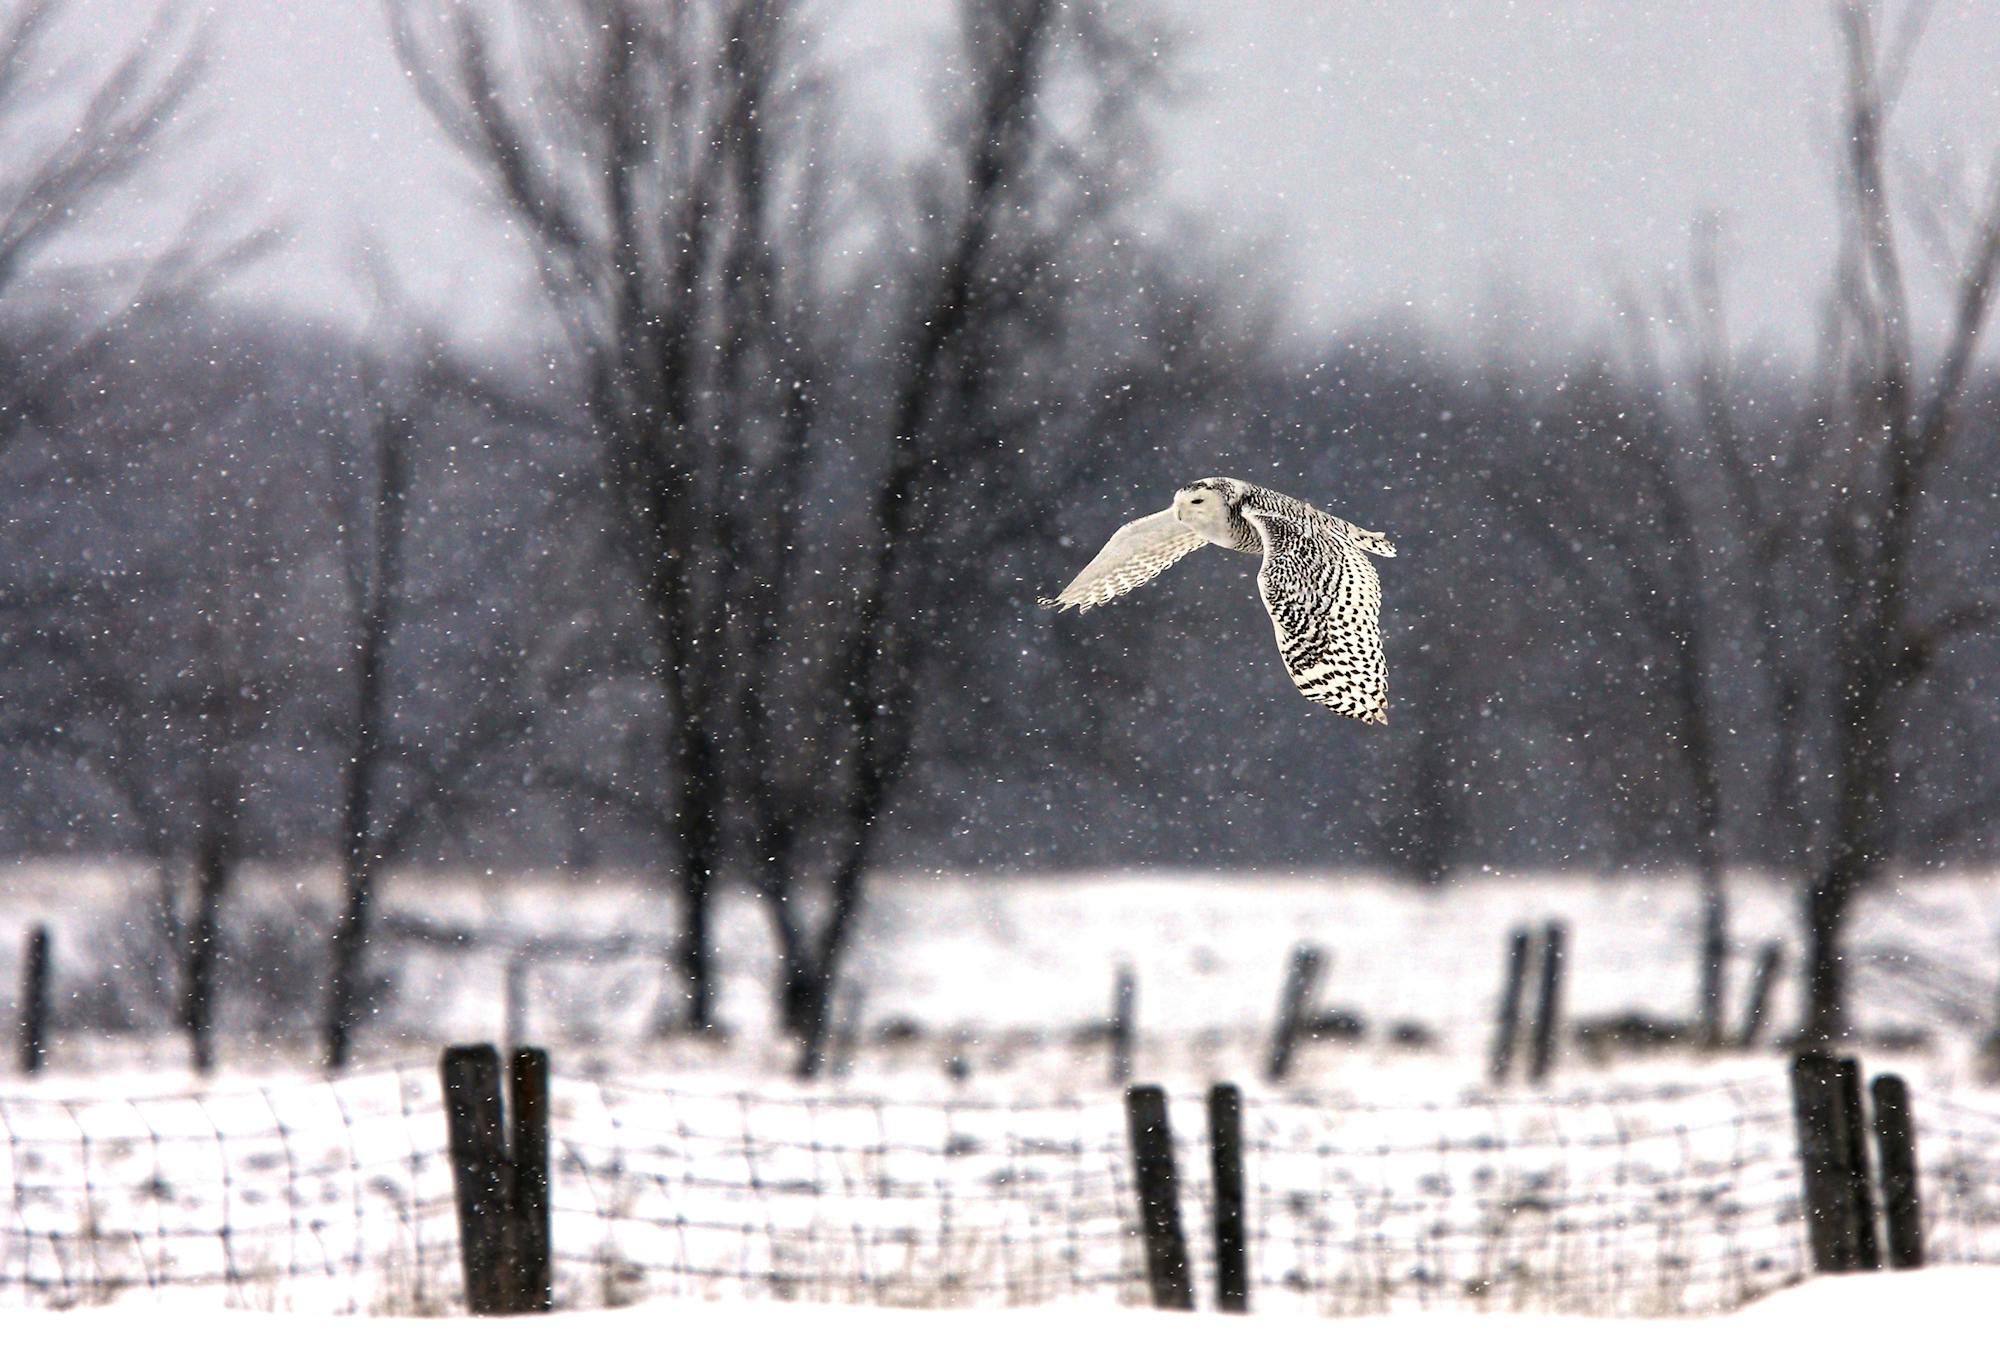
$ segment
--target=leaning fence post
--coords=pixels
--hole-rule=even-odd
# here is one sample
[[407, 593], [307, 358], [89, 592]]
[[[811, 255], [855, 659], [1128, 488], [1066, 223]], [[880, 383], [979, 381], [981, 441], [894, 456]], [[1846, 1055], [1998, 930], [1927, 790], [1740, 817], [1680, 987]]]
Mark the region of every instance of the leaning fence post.
[[512, 1311], [543, 1312], [553, 1308], [548, 1148], [549, 1064], [546, 1049], [524, 1048], [513, 1051], [509, 1082], [512, 1189], [511, 1232]]
[[1516, 927], [1510, 935], [1502, 993], [1499, 1004], [1493, 1045], [1489, 1066], [1489, 1077], [1495, 1085], [1503, 1083], [1512, 1066], [1518, 1038], [1532, 935], [1526, 927]]
[[1265, 1074], [1268, 1082], [1279, 1083], [1286, 1077], [1298, 1039], [1306, 1029], [1324, 961], [1321, 950], [1315, 945], [1303, 942], [1294, 948], [1281, 993], [1278, 1016], [1267, 1058]]
[[1803, 1052], [1795, 1056], [1791, 1068], [1793, 1107], [1800, 1161], [1803, 1200], [1814, 1267], [1817, 1272], [1848, 1272], [1859, 1266], [1846, 1119], [1838, 1062], [1822, 1052]]
[[1114, 1085], [1122, 1086], [1130, 1082], [1133, 1070], [1133, 1049], [1136, 1026], [1136, 976], [1130, 965], [1120, 964], [1116, 970], [1109, 1033], [1111, 1056], [1111, 1077]]
[[1165, 1092], [1156, 1085], [1136, 1085], [1126, 1090], [1126, 1106], [1140, 1214], [1140, 1229], [1146, 1253], [1148, 1280], [1154, 1307], [1162, 1309], [1194, 1309], [1185, 1238], [1179, 1212], [1177, 1176]]
[[511, 1175], [504, 1150], [499, 1055], [491, 1045], [453, 1046], [445, 1050], [441, 1067], [458, 1218], [467, 1308], [473, 1315], [496, 1314], [508, 1309], [506, 1265], [507, 1233], [512, 1206]]
[[36, 926], [30, 934], [25, 956], [21, 1006], [20, 1061], [22, 1071], [27, 1074], [37, 1074], [46, 1063], [49, 1008], [49, 984], [51, 961], [51, 934], [46, 924]]
[[1552, 920], [1544, 928], [1536, 1015], [1529, 1066], [1529, 1080], [1536, 1083], [1543, 1081], [1551, 1068], [1558, 1039], [1562, 1006], [1562, 983], [1566, 968], [1566, 925]]
[[1210, 1141], [1217, 1307], [1224, 1312], [1248, 1311], [1248, 1273], [1244, 1218], [1244, 1176], [1241, 1123], [1242, 1103], [1240, 1090], [1233, 1084], [1213, 1084], [1208, 1095], [1208, 1125]]
[[1880, 1240], [1877, 1233], [1874, 1189], [1866, 1139], [1868, 1131], [1863, 1104], [1859, 1062], [1850, 1056], [1837, 1061], [1843, 1129], [1846, 1135], [1848, 1176], [1854, 1225], [1855, 1266], [1858, 1270], [1875, 1271], [1881, 1268]]
[[1762, 1030], [1771, 994], [1783, 964], [1784, 948], [1780, 941], [1770, 941], [1762, 947], [1752, 973], [1743, 1019], [1735, 1041], [1739, 1049], [1749, 1050], [1755, 1047]]
[[1912, 1269], [1924, 1266], [1925, 1257], [1915, 1141], [1907, 1086], [1898, 1075], [1879, 1075], [1872, 1082], [1871, 1088], [1887, 1241], [1887, 1262], [1892, 1269]]

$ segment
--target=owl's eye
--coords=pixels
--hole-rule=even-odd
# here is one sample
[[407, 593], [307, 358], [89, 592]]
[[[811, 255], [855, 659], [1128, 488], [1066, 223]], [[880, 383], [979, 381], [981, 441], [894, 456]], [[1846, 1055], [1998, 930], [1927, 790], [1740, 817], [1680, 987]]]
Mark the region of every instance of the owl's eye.
[[1204, 498], [1197, 496], [1190, 500], [1190, 504], [1200, 504], [1204, 502]]

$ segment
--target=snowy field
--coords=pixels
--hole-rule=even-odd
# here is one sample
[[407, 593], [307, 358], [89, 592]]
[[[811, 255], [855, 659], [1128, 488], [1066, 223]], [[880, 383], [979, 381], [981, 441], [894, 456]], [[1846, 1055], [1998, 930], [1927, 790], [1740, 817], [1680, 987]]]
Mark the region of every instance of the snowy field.
[[[1558, 918], [1570, 925], [1567, 1007], [1573, 1019], [1631, 1011], [1684, 1020], [1694, 1012], [1696, 908], [1691, 884], [1669, 877], [1472, 876], [1435, 892], [1370, 877], [1106, 874], [1041, 878], [897, 877], [881, 883], [852, 958], [845, 1008], [860, 1044], [850, 1085], [932, 1094], [949, 1088], [942, 1066], [954, 1056], [972, 1069], [982, 1095], [1070, 1096], [1101, 1082], [1102, 1047], [1078, 1044], [1109, 1010], [1115, 966], [1129, 963], [1138, 975], [1139, 1075], [1190, 1085], [1254, 1075], [1292, 945], [1312, 940], [1330, 953], [1322, 1005], [1361, 1013], [1370, 1028], [1361, 1043], [1313, 1047], [1299, 1059], [1298, 1086], [1431, 1100], [1476, 1082], [1488, 1043], [1508, 928]], [[390, 881], [385, 907], [401, 925], [464, 935], [462, 946], [380, 936], [375, 966], [395, 983], [362, 1042], [377, 1061], [405, 1061], [448, 1039], [501, 1039], [509, 959], [551, 945], [569, 954], [535, 954], [519, 976], [524, 1036], [564, 1050], [571, 1067], [774, 1079], [790, 1057], [769, 1028], [772, 941], [757, 906], [727, 897], [717, 919], [724, 1040], [651, 1042], [647, 1024], [674, 1009], [658, 959], [671, 927], [666, 895], [628, 880], [405, 878]], [[1850, 940], [1860, 1023], [1875, 1036], [1924, 1030], [1936, 1038], [1922, 1067], [1956, 1081], [1966, 1045], [1991, 1026], [2000, 969], [2000, 870], [1892, 879], [1864, 906]], [[27, 927], [42, 920], [55, 926], [58, 985], [117, 954], [120, 922], [143, 922], [152, 882], [139, 870], [44, 861], [0, 873], [0, 982], [13, 984]], [[1756, 945], [1782, 939], [1798, 963], [1798, 940], [1787, 890], [1747, 877], [1736, 884], [1730, 1016], [1736, 1016]], [[240, 901], [295, 929], [315, 953], [329, 923], [330, 882], [314, 872], [261, 870], [245, 879]], [[177, 1044], [58, 1042], [57, 1064], [112, 1067], [136, 1060], [154, 1085], [172, 1077]], [[286, 1072], [302, 1055], [237, 1028], [225, 1046], [236, 1071]], [[1789, 968], [1771, 1006], [1780, 1026], [1797, 1016]], [[1396, 1025], [1420, 1027], [1425, 1044], [1396, 1044]]]
[[[1507, 929], [1556, 917], [1571, 925], [1573, 1014], [1688, 1015], [1694, 979], [1691, 890], [1671, 880], [1478, 879], [1432, 894], [1373, 880], [1108, 877], [1064, 880], [900, 880], [886, 886], [854, 964], [860, 1006], [849, 1067], [812, 1086], [789, 1083], [764, 1010], [768, 953], [754, 907], [732, 902], [722, 917], [726, 1034], [702, 1042], [648, 1039], [660, 1002], [660, 896], [619, 883], [398, 882], [388, 901], [394, 917], [464, 941], [385, 940], [381, 954], [396, 978], [355, 1075], [328, 1085], [300, 1041], [232, 1039], [222, 1076], [197, 1086], [172, 1039], [58, 1040], [48, 1074], [0, 1083], [0, 1189], [13, 1197], [0, 1241], [0, 1307], [120, 1305], [423, 1314], [454, 1310], [460, 1284], [434, 1048], [445, 1039], [499, 1039], [509, 962], [557, 942], [590, 958], [540, 956], [518, 976], [525, 1035], [552, 1047], [557, 1301], [570, 1309], [656, 1302], [854, 1303], [899, 1308], [1141, 1305], [1144, 1289], [1122, 1115], [1099, 1034], [1118, 962], [1139, 976], [1139, 1074], [1170, 1087], [1201, 1304], [1210, 1300], [1202, 1088], [1220, 1078], [1244, 1084], [1254, 1304], [1261, 1311], [1350, 1316], [1419, 1309], [1661, 1316], [1726, 1310], [1796, 1284], [1807, 1264], [1782, 1056], [1768, 1053], [1701, 1062], [1682, 1052], [1597, 1061], [1570, 1047], [1546, 1090], [1486, 1088], [1482, 1067]], [[1855, 929], [1864, 1026], [1905, 1036], [1897, 1050], [1864, 1045], [1869, 1070], [1898, 1069], [1914, 1085], [1934, 1257], [1945, 1262], [2000, 1262], [2000, 1094], [1981, 1083], [1971, 1057], [1996, 969], [1992, 931], [2000, 881], [1984, 875], [1906, 881], [1887, 890]], [[56, 926], [58, 975], [84, 976], [147, 893], [130, 870], [17, 867], [0, 893], [0, 943], [10, 957], [33, 922]], [[1304, 939], [1333, 956], [1321, 1003], [1362, 1015], [1363, 1039], [1310, 1043], [1286, 1086], [1263, 1087], [1257, 1070], [1289, 947]], [[315, 881], [263, 873], [245, 899], [323, 927]], [[1741, 945], [1790, 932], [1779, 890], [1747, 881], [1739, 890]], [[1049, 1326], [1097, 1321], [998, 1320], [1031, 1347]], [[572, 1321], [614, 1338], [633, 1320]], [[723, 1334], [728, 1312], [688, 1312]]]
[[832, 1307], [673, 1303], [518, 1320], [469, 1323], [356, 1317], [324, 1320], [244, 1312], [210, 1313], [110, 1308], [56, 1316], [0, 1312], [0, 1336], [22, 1362], [108, 1362], [147, 1356], [163, 1341], [196, 1347], [213, 1361], [312, 1367], [473, 1356], [482, 1364], [670, 1360], [763, 1363], [815, 1361], [832, 1352], [882, 1365], [951, 1363], [961, 1368], [1016, 1368], [1023, 1363], [1069, 1363], [1117, 1358], [1165, 1368], [1221, 1362], [1481, 1363], [1497, 1366], [1616, 1362], [1623, 1368], [1684, 1368], [1689, 1362], [1894, 1362], [1918, 1344], [1975, 1346], [1986, 1338], [1988, 1309], [2000, 1294], [2000, 1268], [1822, 1278], [1727, 1315], [1663, 1323], [1530, 1315], [1436, 1313], [1423, 1317], [1360, 1317], [1337, 1322], [1058, 1308], [940, 1313]]

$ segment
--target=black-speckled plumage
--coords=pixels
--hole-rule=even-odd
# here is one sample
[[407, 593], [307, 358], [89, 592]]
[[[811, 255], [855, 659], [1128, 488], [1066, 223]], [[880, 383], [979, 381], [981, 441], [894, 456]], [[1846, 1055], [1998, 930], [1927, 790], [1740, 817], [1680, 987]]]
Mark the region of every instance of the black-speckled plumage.
[[[1173, 509], [1128, 523], [1062, 593], [1045, 604], [1088, 610], [1149, 581], [1205, 540], [1264, 557], [1257, 581], [1286, 669], [1300, 693], [1332, 711], [1370, 723], [1387, 722], [1386, 672], [1379, 628], [1380, 584], [1369, 555], [1395, 556], [1390, 540], [1295, 498], [1235, 479], [1215, 478], [1184, 485]], [[1208, 520], [1197, 536], [1181, 518], [1184, 497], [1208, 509], [1188, 514]]]

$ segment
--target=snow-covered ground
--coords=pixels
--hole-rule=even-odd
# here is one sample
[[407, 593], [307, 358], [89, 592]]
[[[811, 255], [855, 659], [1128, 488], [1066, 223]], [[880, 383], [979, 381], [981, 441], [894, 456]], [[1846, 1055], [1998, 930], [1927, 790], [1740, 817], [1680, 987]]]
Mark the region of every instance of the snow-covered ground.
[[[1637, 1010], [1659, 1019], [1691, 1016], [1696, 988], [1694, 891], [1686, 879], [1662, 877], [1472, 875], [1434, 892], [1371, 876], [1119, 874], [1035, 878], [891, 877], [878, 884], [847, 975], [859, 1002], [854, 1087], [942, 1088], [946, 1058], [962, 1057], [987, 1095], [1000, 1088], [1039, 1097], [1089, 1086], [1102, 1075], [1102, 1051], [1074, 1043], [1109, 1008], [1115, 965], [1130, 964], [1138, 977], [1139, 1073], [1189, 1084], [1252, 1076], [1293, 944], [1313, 940], [1330, 953], [1323, 1003], [1363, 1014], [1370, 1032], [1360, 1045], [1314, 1047], [1299, 1062], [1299, 1085], [1434, 1098], [1478, 1078], [1510, 926], [1561, 918], [1571, 929], [1567, 1007], [1574, 1018]], [[422, 1058], [438, 1041], [502, 1036], [507, 962], [523, 946], [565, 935], [587, 943], [568, 956], [539, 956], [521, 977], [525, 1035], [564, 1049], [571, 1066], [744, 1078], [781, 1075], [787, 1053], [769, 1029], [772, 938], [754, 901], [727, 897], [718, 917], [721, 1010], [730, 1039], [649, 1045], [646, 1024], [673, 1006], [658, 956], [671, 931], [670, 900], [657, 889], [619, 878], [410, 877], [392, 880], [384, 903], [391, 915], [470, 934], [469, 947], [382, 938], [375, 957], [397, 989], [362, 1041], [377, 1060]], [[1939, 1040], [1925, 1067], [1959, 1079], [1966, 1045], [1990, 1026], [2000, 971], [2000, 869], [1893, 878], [1861, 910], [1851, 937], [1859, 1018], [1871, 1032], [1926, 1028]], [[0, 983], [11, 983], [27, 926], [44, 920], [56, 927], [58, 979], [102, 958], [118, 921], [143, 919], [151, 885], [141, 870], [38, 860], [0, 872]], [[1749, 876], [1736, 882], [1731, 1015], [1737, 1012], [1755, 946], [1776, 938], [1799, 950], [1788, 891]], [[245, 879], [241, 905], [276, 909], [322, 936], [331, 886], [324, 872], [262, 869]], [[286, 1071], [298, 1057], [230, 1042], [233, 1069]], [[114, 1062], [92, 1042], [57, 1042], [57, 1067]], [[1796, 1017], [1795, 976], [1787, 969], [1770, 1010], [1778, 1024]], [[179, 1055], [173, 1045], [138, 1056], [156, 1081]], [[1392, 1027], [1418, 1025], [1432, 1043], [1415, 1048], [1392, 1043]], [[902, 1046], [875, 1044], [901, 1025]]]
[[[740, 1300], [973, 1308], [1049, 1302], [1130, 1307], [1144, 1298], [1121, 1114], [1100, 1036], [1115, 964], [1131, 964], [1139, 981], [1137, 1073], [1171, 1088], [1198, 1284], [1207, 1289], [1207, 1198], [1201, 1089], [1219, 1079], [1245, 1086], [1254, 1298], [1260, 1309], [1344, 1313], [1466, 1307], [1654, 1315], [1729, 1307], [1796, 1282], [1805, 1262], [1782, 1057], [1771, 1053], [1703, 1061], [1683, 1052], [1596, 1062], [1570, 1047], [1548, 1089], [1487, 1088], [1481, 1074], [1509, 928], [1559, 918], [1571, 927], [1571, 1014], [1688, 1016], [1695, 982], [1692, 889], [1671, 879], [1476, 878], [1434, 893], [1369, 878], [1112, 876], [1053, 879], [895, 879], [882, 884], [852, 968], [861, 1003], [851, 1068], [808, 1086], [787, 1081], [788, 1052], [768, 1028], [769, 943], [755, 906], [732, 898], [722, 914], [723, 1014], [733, 1029], [702, 1040], [648, 1038], [661, 1003], [664, 897], [618, 880], [400, 879], [386, 899], [390, 916], [466, 937], [462, 945], [385, 937], [377, 956], [397, 980], [356, 1076], [328, 1085], [302, 1045], [231, 1039], [217, 1080], [190, 1079], [175, 1039], [57, 1039], [48, 1074], [0, 1083], [0, 1191], [13, 1197], [0, 1237], [0, 1305], [80, 1305], [135, 1299], [166, 1307], [429, 1312], [456, 1306], [458, 1272], [434, 1048], [444, 1040], [502, 1036], [509, 960], [567, 936], [569, 956], [539, 956], [521, 977], [524, 1034], [553, 1047], [557, 1293], [565, 1307]], [[2000, 1261], [2000, 1103], [1971, 1061], [1994, 979], [2000, 876], [1981, 872], [1890, 883], [1855, 926], [1861, 1018], [1870, 1032], [1921, 1027], [1930, 1045], [1862, 1049], [1869, 1069], [1898, 1068], [1915, 1086], [1936, 1253], [1949, 1261]], [[11, 978], [23, 931], [40, 920], [56, 927], [59, 986], [85, 978], [150, 892], [138, 870], [37, 863], [0, 877], [0, 972]], [[1258, 1081], [1261, 1058], [1289, 948], [1308, 939], [1333, 957], [1321, 1004], [1362, 1014], [1364, 1039], [1310, 1044], [1282, 1088]], [[244, 901], [324, 927], [324, 877], [262, 870], [244, 886]], [[1738, 947], [1792, 934], [1784, 890], [1746, 879], [1738, 887]], [[1097, 1320], [1000, 1319], [1028, 1348]], [[723, 1332], [729, 1313], [695, 1308], [693, 1333]]]
[[254, 1313], [109, 1308], [56, 1316], [0, 1312], [0, 1336], [15, 1361], [101, 1363], [155, 1356], [169, 1343], [221, 1363], [281, 1363], [296, 1368], [473, 1357], [481, 1364], [648, 1361], [766, 1363], [844, 1362], [1008, 1368], [1030, 1363], [1132, 1362], [1158, 1366], [1295, 1362], [1532, 1364], [1617, 1363], [1623, 1368], [1684, 1368], [1689, 1362], [1750, 1363], [1894, 1362], [1916, 1350], [1975, 1355], [1989, 1338], [1989, 1309], [2000, 1294], [2000, 1269], [1936, 1269], [1919, 1272], [1817, 1279], [1729, 1314], [1668, 1322], [1452, 1312], [1328, 1321], [1067, 1308], [943, 1312], [663, 1301], [632, 1308], [480, 1322], [366, 1318], [312, 1318]]

